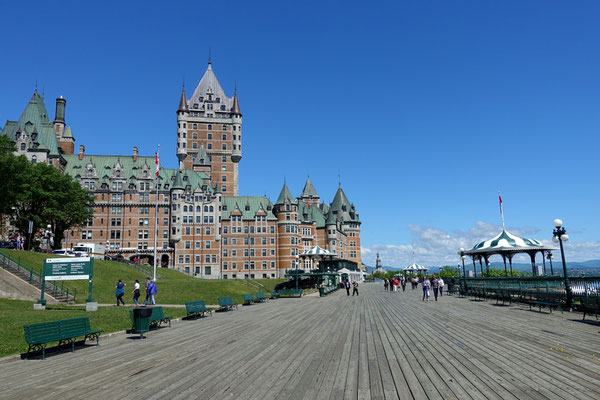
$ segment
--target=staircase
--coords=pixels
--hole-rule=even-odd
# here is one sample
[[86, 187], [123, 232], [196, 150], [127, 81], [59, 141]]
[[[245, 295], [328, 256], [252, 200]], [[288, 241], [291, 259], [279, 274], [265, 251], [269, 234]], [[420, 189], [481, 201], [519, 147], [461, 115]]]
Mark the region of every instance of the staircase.
[[244, 281], [255, 290], [265, 290], [266, 288], [265, 286], [256, 281], [252, 279], [246, 278]]
[[[0, 264], [2, 268], [38, 289], [41, 290], [41, 286], [42, 278], [39, 273], [25, 266], [4, 253], [0, 253]], [[50, 281], [45, 281], [45, 294], [53, 297], [58, 303], [68, 304], [75, 303], [76, 301], [77, 290], [71, 291], [58, 286]]]

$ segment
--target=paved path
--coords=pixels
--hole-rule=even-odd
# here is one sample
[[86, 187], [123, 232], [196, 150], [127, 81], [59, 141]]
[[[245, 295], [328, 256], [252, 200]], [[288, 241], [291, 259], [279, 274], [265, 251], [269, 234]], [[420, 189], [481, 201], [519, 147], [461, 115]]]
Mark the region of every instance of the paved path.
[[16, 360], [0, 364], [0, 398], [91, 399], [370, 399], [600, 399], [600, 324], [579, 322], [580, 314], [538, 313], [518, 306], [502, 307], [487, 303], [445, 296], [438, 303], [420, 301], [419, 292], [408, 289], [405, 293], [387, 293], [374, 284], [362, 284], [360, 297], [348, 298], [342, 290], [324, 298], [279, 299], [202, 319], [174, 323], [172, 327], [150, 332], [144, 341], [126, 335], [117, 335], [101, 341], [101, 346], [81, 348], [74, 353], [66, 352], [51, 355], [45, 360]]

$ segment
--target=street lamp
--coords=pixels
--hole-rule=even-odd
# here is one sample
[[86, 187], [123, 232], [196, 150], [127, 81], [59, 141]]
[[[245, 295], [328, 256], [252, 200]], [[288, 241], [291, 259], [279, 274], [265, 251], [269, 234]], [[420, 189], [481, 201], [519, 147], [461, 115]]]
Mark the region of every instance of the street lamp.
[[298, 268], [299, 260], [299, 256], [300, 255], [296, 254], [296, 291], [298, 288]]
[[553, 222], [555, 228], [553, 231], [553, 237], [552, 239], [554, 243], [559, 243], [560, 247], [561, 254], [563, 267], [564, 278], [565, 282], [565, 287], [567, 298], [567, 306], [571, 311], [572, 307], [572, 291], [569, 282], [567, 268], [564, 253], [563, 242], [569, 241], [569, 238], [564, 227], [562, 226], [563, 224], [562, 220], [556, 218]]

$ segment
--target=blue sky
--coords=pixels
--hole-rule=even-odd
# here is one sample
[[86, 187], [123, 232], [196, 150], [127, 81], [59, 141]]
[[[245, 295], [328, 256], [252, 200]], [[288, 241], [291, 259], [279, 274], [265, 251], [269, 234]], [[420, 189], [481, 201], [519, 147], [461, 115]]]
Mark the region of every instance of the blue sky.
[[230, 97], [236, 81], [245, 128], [243, 159], [240, 165], [240, 194], [278, 196], [284, 177], [294, 195], [299, 195], [308, 173], [323, 200], [332, 200], [340, 175], [343, 189], [361, 213], [364, 261], [371, 265], [378, 250], [386, 265], [402, 266], [410, 261], [415, 250], [418, 262], [431, 265], [456, 262], [456, 250], [493, 236], [501, 230], [497, 191], [502, 191], [507, 229], [541, 240], [550, 240], [553, 218], [562, 217], [571, 237], [566, 256], [571, 260], [600, 259], [598, 198], [600, 194], [598, 158], [600, 121], [600, 67], [598, 18], [600, 6], [597, 2], [536, 1], [516, 2], [468, 1], [386, 2], [319, 1], [315, 2], [101, 2], [59, 2], [0, 3], [0, 46], [3, 50], [0, 68], [0, 124], [19, 117], [33, 91], [36, 79], [53, 118], [55, 98], [62, 94], [68, 100], [66, 118], [79, 144], [85, 144], [87, 154], [129, 154], [136, 145], [142, 154], [152, 155], [160, 142], [162, 164], [175, 168], [176, 110], [183, 79], [190, 94], [206, 70], [209, 47], [212, 51], [213, 69]]

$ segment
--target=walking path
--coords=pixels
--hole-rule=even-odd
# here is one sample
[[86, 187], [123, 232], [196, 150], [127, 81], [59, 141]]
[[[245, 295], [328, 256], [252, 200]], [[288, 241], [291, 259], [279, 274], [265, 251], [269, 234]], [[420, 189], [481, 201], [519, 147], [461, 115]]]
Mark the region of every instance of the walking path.
[[492, 303], [445, 296], [438, 301], [421, 302], [421, 290], [392, 293], [383, 291], [383, 284], [361, 284], [361, 297], [347, 297], [343, 290], [322, 298], [279, 299], [202, 319], [176, 322], [172, 327], [149, 332], [145, 340], [119, 334], [101, 341], [101, 347], [79, 348], [75, 353], [61, 352], [50, 356], [45, 360], [16, 360], [0, 364], [0, 398], [89, 399], [239, 399], [551, 399], [600, 399], [600, 324], [579, 322], [581, 314], [539, 313], [517, 306], [496, 306]]

